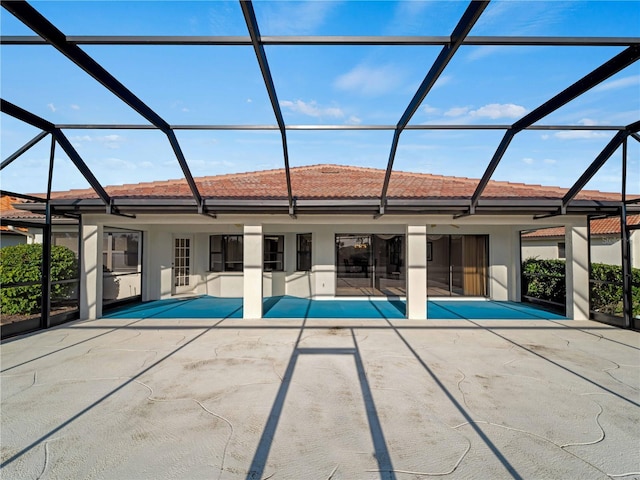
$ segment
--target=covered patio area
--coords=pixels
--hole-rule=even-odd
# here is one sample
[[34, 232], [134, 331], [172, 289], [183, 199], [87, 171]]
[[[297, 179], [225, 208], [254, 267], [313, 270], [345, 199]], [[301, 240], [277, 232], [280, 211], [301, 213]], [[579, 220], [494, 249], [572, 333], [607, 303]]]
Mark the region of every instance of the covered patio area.
[[75, 322], [5, 342], [1, 350], [2, 442], [1, 476], [8, 478], [278, 479], [299, 478], [364, 479], [445, 478], [627, 478], [640, 472], [637, 443], [640, 408], [638, 366], [639, 334], [589, 321], [511, 320], [271, 319], [209, 319], [143, 318], [108, 318]]

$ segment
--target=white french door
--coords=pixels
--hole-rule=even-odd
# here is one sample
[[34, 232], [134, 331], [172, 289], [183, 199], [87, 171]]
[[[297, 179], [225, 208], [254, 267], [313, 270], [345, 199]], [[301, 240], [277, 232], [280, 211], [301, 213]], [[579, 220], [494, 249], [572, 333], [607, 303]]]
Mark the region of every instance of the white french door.
[[191, 269], [192, 261], [191, 257], [192, 241], [192, 237], [188, 236], [176, 236], [173, 240], [173, 263], [172, 267], [173, 277], [173, 294], [179, 294], [191, 291], [194, 287], [191, 280]]

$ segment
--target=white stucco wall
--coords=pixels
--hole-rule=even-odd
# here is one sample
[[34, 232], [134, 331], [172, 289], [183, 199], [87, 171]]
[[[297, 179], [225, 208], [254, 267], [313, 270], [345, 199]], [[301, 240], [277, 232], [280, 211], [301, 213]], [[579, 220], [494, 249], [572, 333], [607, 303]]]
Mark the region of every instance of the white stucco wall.
[[426, 293], [427, 289], [427, 226], [423, 224], [407, 225], [406, 238], [406, 247], [407, 251], [406, 258], [407, 269], [406, 280], [406, 289], [407, 293], [406, 312], [407, 318], [412, 319], [419, 319], [426, 318], [427, 314], [427, 297]]
[[103, 226], [97, 222], [89, 221], [83, 224], [80, 232], [83, 243], [83, 247], [80, 259], [80, 279], [81, 283], [79, 309], [80, 319], [92, 319], [102, 317], [103, 272], [102, 240], [103, 232]]
[[565, 242], [564, 237], [553, 238], [533, 239], [522, 239], [522, 259], [524, 260], [529, 258], [550, 259], [558, 259], [558, 248], [557, 246], [558, 242]]
[[[590, 255], [592, 263], [602, 263], [612, 265], [621, 265], [622, 260], [621, 245], [621, 240], [613, 235], [595, 235], [591, 237]], [[558, 259], [558, 250], [557, 246], [559, 242], [565, 242], [565, 237], [547, 237], [543, 238], [522, 238], [522, 259], [533, 257], [543, 259]], [[640, 268], [640, 231], [635, 231], [630, 236], [632, 264], [632, 268]]]
[[589, 284], [588, 229], [586, 219], [581, 222], [577, 222], [573, 225], [567, 225], [565, 233], [566, 249], [566, 315], [570, 318], [578, 320], [584, 320], [589, 319], [589, 303], [590, 293]]
[[27, 244], [27, 237], [23, 235], [19, 234], [9, 233], [0, 233], [0, 248], [8, 246], [13, 246], [21, 244]]
[[[175, 293], [172, 285], [173, 237], [187, 235], [192, 237], [191, 293], [227, 297], [243, 297], [248, 285], [243, 272], [209, 272], [209, 236], [215, 234], [244, 234], [245, 225], [260, 226], [263, 235], [276, 234], [285, 236], [285, 272], [261, 272], [259, 277], [248, 283], [258, 285], [262, 296], [285, 295], [319, 299], [334, 298], [336, 291], [335, 235], [343, 233], [392, 234], [406, 234], [408, 225], [426, 226], [427, 234], [468, 235], [489, 235], [489, 249], [488, 293], [491, 299], [519, 301], [520, 259], [519, 231], [538, 226], [531, 217], [494, 216], [472, 216], [455, 219], [451, 216], [384, 216], [375, 220], [368, 216], [300, 216], [295, 219], [285, 216], [255, 216], [247, 215], [221, 216], [215, 219], [198, 215], [166, 216], [152, 215], [139, 215], [134, 219], [96, 215], [88, 219], [98, 224], [143, 230], [143, 301], [170, 297]], [[312, 272], [296, 272], [296, 235], [298, 234], [311, 233], [313, 237], [312, 250]], [[550, 221], [564, 226], [576, 219], [564, 218]]]
[[117, 275], [110, 273], [103, 273], [103, 300], [117, 300], [139, 295], [141, 295], [141, 283], [142, 275], [138, 273], [127, 275]]

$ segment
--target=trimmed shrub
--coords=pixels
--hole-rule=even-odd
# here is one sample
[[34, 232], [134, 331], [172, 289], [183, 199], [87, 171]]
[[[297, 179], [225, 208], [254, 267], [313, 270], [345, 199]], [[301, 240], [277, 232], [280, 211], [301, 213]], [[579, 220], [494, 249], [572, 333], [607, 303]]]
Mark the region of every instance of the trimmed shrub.
[[565, 304], [566, 294], [566, 285], [565, 260], [559, 260], [528, 258], [522, 263], [522, 290], [524, 295], [561, 304]]
[[[533, 258], [527, 258], [522, 265], [522, 290], [524, 295], [544, 300], [560, 303], [565, 303], [566, 293], [565, 270], [565, 260], [549, 260]], [[622, 270], [621, 266], [598, 263], [591, 263], [591, 279], [596, 281], [591, 290], [591, 309], [595, 311], [619, 316], [623, 316], [623, 305]], [[640, 316], [640, 269], [633, 268], [632, 273], [632, 292], [633, 314], [636, 317]]]
[[[623, 316], [623, 293], [622, 282], [623, 284], [622, 269], [620, 266], [597, 263], [591, 264], [591, 278], [599, 282], [611, 282], [609, 283], [597, 283], [592, 287], [591, 296], [592, 309], [596, 311], [613, 315]], [[632, 268], [632, 294], [633, 314], [636, 318], [640, 316], [640, 269]]]
[[[42, 253], [43, 249], [41, 244], [22, 244], [0, 248], [0, 283], [2, 287], [2, 292], [0, 296], [0, 304], [3, 315], [38, 313], [41, 309], [42, 291], [40, 283], [32, 286], [6, 287], [11, 284], [29, 282], [41, 282]], [[78, 278], [78, 264], [74, 252], [65, 246], [51, 246], [51, 282]], [[70, 284], [52, 285], [51, 292], [52, 297], [61, 298], [67, 296], [76, 285]]]

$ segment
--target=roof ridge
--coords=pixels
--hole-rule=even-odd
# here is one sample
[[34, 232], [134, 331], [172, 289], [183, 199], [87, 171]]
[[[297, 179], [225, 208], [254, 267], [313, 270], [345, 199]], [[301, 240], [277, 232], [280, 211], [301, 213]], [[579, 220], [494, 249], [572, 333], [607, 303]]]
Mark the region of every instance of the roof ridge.
[[[400, 170], [392, 170], [391, 184], [393, 191], [410, 179], [417, 179], [421, 183], [440, 182], [456, 189], [469, 189], [478, 184], [480, 180], [476, 178], [464, 177], [422, 172], [411, 172]], [[279, 185], [281, 181], [281, 175], [285, 173], [285, 167], [263, 170], [229, 173], [194, 177], [194, 181], [206, 189], [209, 183], [223, 183], [240, 179], [243, 183], [271, 183], [277, 179]], [[371, 181], [378, 181], [377, 176], [385, 173], [386, 169], [371, 167], [325, 163], [290, 167], [290, 172], [304, 183], [306, 174], [330, 169], [339, 172], [358, 174], [362, 175], [371, 174]], [[113, 195], [135, 195], [134, 191], [140, 191], [141, 195], [152, 195], [152, 192], [142, 192], [142, 190], [173, 189], [169, 187], [184, 188], [187, 183], [185, 178], [173, 179], [132, 183], [127, 183], [119, 185], [108, 185], [104, 188]], [[487, 185], [494, 191], [501, 188], [518, 189], [526, 195], [553, 196], [564, 194], [568, 189], [564, 187], [499, 180], [490, 180]], [[54, 197], [67, 197], [75, 195], [85, 195], [94, 191], [89, 187], [52, 192]], [[617, 193], [594, 190], [582, 190], [579, 194], [611, 197]], [[334, 179], [323, 178], [319, 176], [318, 180], [334, 183]], [[263, 179], [250, 182], [246, 182], [246, 178]], [[171, 196], [176, 192], [166, 193]], [[410, 188], [406, 185], [400, 189]], [[485, 191], [485, 196], [490, 192]]]

